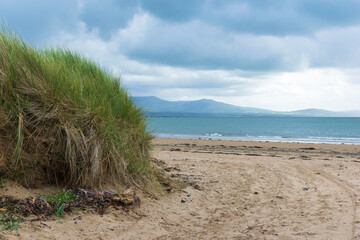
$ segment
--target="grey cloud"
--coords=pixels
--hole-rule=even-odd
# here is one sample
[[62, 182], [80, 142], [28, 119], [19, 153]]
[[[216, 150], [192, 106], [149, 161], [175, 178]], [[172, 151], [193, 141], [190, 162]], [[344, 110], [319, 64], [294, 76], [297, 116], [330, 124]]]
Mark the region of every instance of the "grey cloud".
[[91, 28], [98, 28], [102, 37], [106, 39], [110, 38], [112, 33], [118, 29], [125, 27], [135, 14], [145, 11], [164, 20], [178, 22], [186, 21], [194, 18], [198, 13], [204, 1], [182, 0], [183, 1], [174, 0], [166, 0], [168, 1], [158, 0], [145, 1], [137, 0], [121, 0], [123, 1], [110, 0], [106, 1], [96, 0], [85, 1], [79, 18]]
[[335, 67], [350, 68], [359, 67], [360, 59], [360, 47], [358, 44], [360, 41], [360, 24], [359, 26], [339, 29], [335, 29], [322, 31], [318, 32], [315, 36], [315, 41], [318, 47], [316, 51], [312, 55], [312, 66], [317, 67]]
[[112, 33], [118, 29], [125, 27], [132, 18], [134, 14], [138, 13], [140, 5], [139, 1], [133, 0], [125, 0], [121, 1], [113, 0], [104, 1], [96, 0], [85, 1], [83, 6], [79, 15], [79, 19], [84, 22], [90, 28], [95, 28], [99, 30], [101, 36], [106, 39], [110, 38]]
[[[296, 69], [300, 65], [307, 61], [307, 52], [312, 48], [312, 43], [309, 39], [293, 36], [285, 37], [259, 36], [251, 34], [239, 34], [228, 32], [218, 28], [199, 21], [171, 24], [162, 21], [148, 14], [137, 14], [125, 29], [120, 29], [118, 33], [113, 36], [112, 43], [119, 45], [119, 51], [131, 58], [142, 62], [184, 67], [195, 69], [242, 69], [252, 71], [258, 70], [263, 71], [270, 71], [286, 69], [292, 70]], [[299, 48], [305, 48], [305, 53], [301, 53]]]
[[180, 22], [187, 21], [198, 18], [198, 17], [202, 12], [205, 5], [207, 1], [199, 0], [196, 1], [192, 0], [154, 0], [150, 1], [144, 0], [139, 1], [139, 2], [144, 10], [149, 12], [154, 15], [159, 17], [159, 18], [168, 20], [172, 21], [176, 21]]
[[319, 0], [315, 1], [307, 0], [281, 0], [275, 1], [265, 0], [259, 1], [255, 0], [224, 0], [220, 1], [214, 0], [199, 0], [195, 1], [191, 0], [180, 1], [176, 0], [139, 0], [138, 3], [144, 10], [161, 19], [168, 21], [187, 21], [198, 20], [210, 23], [228, 30], [244, 33], [248, 33], [278, 35], [282, 36], [292, 34], [298, 35], [311, 34], [323, 28], [327, 28], [335, 26], [349, 26], [358, 24], [360, 21], [360, 15], [358, 14], [360, 7], [360, 2], [356, 0], [352, 0], [346, 1], [346, 5], [342, 0]]
[[285, 0], [275, 1], [255, 1], [250, 0], [246, 1], [228, 1], [224, 4], [219, 4], [218, 8], [213, 7], [209, 7], [208, 22], [215, 24], [220, 24], [226, 28], [239, 32], [251, 32], [257, 34], [263, 34], [278, 35], [282, 36], [291, 34], [294, 35], [308, 35], [325, 28], [331, 28], [335, 26], [349, 26], [358, 24], [360, 21], [360, 15], [358, 14], [360, 7], [360, 2], [356, 0], [345, 1], [337, 0], [320, 0], [316, 1], [306, 0], [289, 1]]
[[290, 1], [286, 0], [279, 0], [275, 1], [265, 0], [260, 1], [256, 0], [245, 0], [241, 1], [235, 0], [181, 0], [126, 0], [118, 1], [112, 0], [106, 1], [93, 0], [85, 2], [80, 16], [81, 20], [85, 22], [91, 27], [98, 27], [104, 37], [108, 38], [117, 28], [122, 27], [132, 18], [133, 14], [137, 13], [142, 10], [167, 22], [177, 23], [198, 20], [220, 27], [229, 31], [241, 33], [250, 33], [262, 35], [273, 35], [282, 36], [291, 34], [294, 35], [310, 35], [319, 30], [326, 28], [355, 25], [360, 22], [360, 2], [356, 0], [347, 0], [346, 4], [341, 0], [294, 0]]
[[[77, 46], [88, 46], [87, 51], [92, 51], [99, 55], [109, 54], [125, 56], [130, 59], [150, 65], [154, 64], [168, 66], [172, 66], [197, 70], [205, 69], [209, 70], [214, 69], [237, 69], [254, 72], [298, 71], [311, 67], [358, 67], [360, 49], [357, 43], [360, 36], [360, 27], [337, 28], [320, 31], [310, 37], [297, 36], [291, 35], [282, 37], [276, 36], [233, 33], [200, 21], [192, 21], [184, 23], [171, 23], [165, 22], [146, 12], [141, 12], [132, 18], [125, 27], [119, 29], [111, 35], [110, 39], [103, 39], [99, 33], [87, 33], [86, 29], [74, 36]], [[106, 58], [98, 59], [107, 64], [112, 64], [117, 61], [106, 62]], [[155, 70], [148, 68], [148, 73]], [[139, 72], [138, 68], [132, 71]]]
[[[330, 66], [344, 66], [351, 67], [358, 62], [359, 48], [354, 42], [358, 35], [347, 33], [342, 37], [330, 32], [335, 26], [360, 24], [359, 19], [360, 2], [356, 0], [343, 1], [327, 0], [312, 1], [308, 0], [278, 1], [260, 1], [248, 0], [244, 1], [226, 0], [219, 1], [209, 0], [187, 1], [163, 0], [142, 0], [104, 1], [96, 0], [82, 1], [82, 7], [75, 1], [36, 0], [32, 1], [3, 0], [0, 10], [0, 18], [5, 18], [10, 27], [21, 33], [30, 42], [54, 44], [47, 39], [61, 31], [77, 35], [77, 25], [82, 21], [89, 30], [97, 29], [100, 38], [119, 47], [112, 50], [129, 58], [150, 64], [158, 64], [196, 69], [241, 69], [249, 71], [292, 71], [311, 66], [323, 67]], [[342, 27], [337, 27], [335, 32]], [[312, 34], [302, 35], [307, 32]]]

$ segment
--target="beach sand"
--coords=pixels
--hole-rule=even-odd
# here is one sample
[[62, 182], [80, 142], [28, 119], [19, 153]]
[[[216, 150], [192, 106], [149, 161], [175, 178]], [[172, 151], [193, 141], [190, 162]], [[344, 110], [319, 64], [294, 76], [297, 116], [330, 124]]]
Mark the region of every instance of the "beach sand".
[[[19, 229], [19, 234], [2, 234], [7, 239], [360, 239], [360, 145], [340, 145], [252, 142], [170, 139], [155, 139], [153, 157], [162, 164], [169, 176], [187, 181], [190, 185], [181, 191], [174, 192], [160, 199], [155, 199], [140, 194], [141, 206], [127, 211], [112, 209], [102, 216], [90, 213], [79, 213], [68, 215], [63, 219], [28, 222]], [[13, 183], [13, 187], [6, 186], [8, 190], [3, 190], [3, 194], [10, 193], [18, 195], [41, 194], [41, 190], [29, 191]]]

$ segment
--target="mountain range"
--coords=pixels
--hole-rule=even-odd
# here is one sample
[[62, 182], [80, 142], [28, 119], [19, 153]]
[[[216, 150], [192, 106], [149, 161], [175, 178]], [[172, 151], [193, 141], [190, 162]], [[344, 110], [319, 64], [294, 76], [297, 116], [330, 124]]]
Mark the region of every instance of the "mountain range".
[[346, 111], [338, 112], [319, 109], [307, 109], [295, 111], [276, 111], [258, 108], [242, 107], [224, 103], [208, 99], [204, 99], [191, 101], [167, 101], [153, 96], [139, 97], [132, 97], [137, 104], [143, 107], [148, 116], [183, 116], [214, 117], [235, 117], [256, 116], [279, 117], [360, 117], [360, 111]]

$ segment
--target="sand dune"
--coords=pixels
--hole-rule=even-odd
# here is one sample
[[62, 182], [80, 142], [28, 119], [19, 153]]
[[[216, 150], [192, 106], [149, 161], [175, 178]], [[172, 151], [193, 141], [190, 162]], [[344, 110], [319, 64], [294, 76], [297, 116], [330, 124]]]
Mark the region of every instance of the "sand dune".
[[127, 211], [113, 209], [103, 216], [89, 213], [80, 213], [68, 216], [64, 219], [43, 222], [35, 221], [22, 226], [18, 235], [4, 234], [5, 239], [360, 239], [360, 180], [359, 176], [360, 166], [360, 146], [311, 144], [242, 142], [165, 139], [155, 139], [154, 158], [164, 162], [169, 175], [186, 180], [192, 184], [182, 191], [173, 193], [159, 200], [141, 196], [142, 202], [141, 207]]

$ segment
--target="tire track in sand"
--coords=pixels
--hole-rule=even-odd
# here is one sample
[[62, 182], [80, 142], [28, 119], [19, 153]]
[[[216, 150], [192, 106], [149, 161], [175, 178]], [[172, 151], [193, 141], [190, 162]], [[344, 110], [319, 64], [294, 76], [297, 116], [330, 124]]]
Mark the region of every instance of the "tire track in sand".
[[359, 194], [357, 190], [352, 187], [351, 184], [348, 183], [343, 180], [338, 179], [334, 176], [333, 175], [322, 170], [318, 170], [311, 168], [307, 166], [302, 166], [302, 168], [306, 168], [316, 176], [320, 176], [332, 182], [338, 186], [342, 189], [347, 193], [352, 204], [352, 229], [350, 239], [354, 239], [355, 237], [356, 223], [357, 218], [356, 209], [356, 199]]
[[[356, 194], [350, 189], [344, 187], [342, 183], [324, 173], [326, 177], [319, 175], [317, 170], [309, 169], [304, 166], [287, 161], [278, 160], [269, 162], [265, 161], [261, 161], [263, 166], [271, 171], [277, 178], [277, 188], [273, 188], [275, 183], [266, 186], [273, 190], [276, 201], [272, 201], [274, 206], [266, 206], [272, 208], [273, 215], [278, 215], [278, 219], [288, 219], [273, 224], [280, 228], [277, 232], [282, 232], [281, 228], [284, 222], [288, 222], [297, 223], [296, 215], [303, 220], [297, 222], [300, 228], [295, 226], [294, 231], [296, 236], [300, 234], [308, 235], [307, 237], [313, 237], [319, 233], [327, 229], [331, 232], [320, 239], [339, 239], [333, 236], [339, 236], [343, 239], [353, 239], [355, 234], [356, 212], [355, 198]], [[344, 232], [343, 229], [335, 227], [336, 223], [348, 223], [344, 226], [349, 230]], [[341, 214], [333, 214], [340, 206], [342, 206]], [[309, 191], [301, 189], [307, 185], [313, 186]], [[290, 195], [299, 196], [295, 203], [293, 198], [292, 201]], [[309, 222], [313, 222], [314, 226], [318, 225], [317, 229], [310, 224], [306, 225]], [[329, 191], [333, 191], [334, 195], [329, 195]], [[347, 203], [344, 199], [350, 199], [350, 203]], [[347, 197], [341, 197], [343, 192]], [[346, 213], [346, 209], [351, 210]]]
[[350, 199], [351, 205], [351, 231], [350, 235], [348, 239], [354, 239], [356, 224], [356, 194], [353, 189], [352, 189], [339, 180], [338, 180], [332, 175], [322, 170], [317, 170], [304, 165], [297, 165], [296, 168], [305, 175], [313, 179], [320, 178], [320, 177], [335, 184], [336, 186], [342, 190], [348, 195], [348, 199]]

